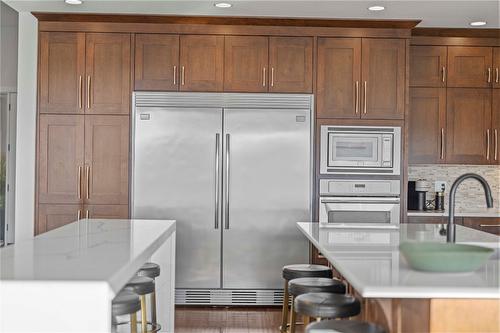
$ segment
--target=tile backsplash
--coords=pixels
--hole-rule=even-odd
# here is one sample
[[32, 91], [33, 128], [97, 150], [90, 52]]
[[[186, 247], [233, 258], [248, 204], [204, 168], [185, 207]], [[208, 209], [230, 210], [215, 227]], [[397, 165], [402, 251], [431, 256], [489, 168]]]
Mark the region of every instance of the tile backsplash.
[[[500, 207], [499, 195], [500, 193], [500, 166], [470, 165], [436, 165], [409, 165], [409, 180], [426, 179], [432, 183], [431, 191], [427, 195], [427, 199], [431, 199], [435, 197], [434, 188], [434, 181], [446, 181], [445, 200], [445, 210], [448, 209], [449, 192], [454, 181], [463, 174], [471, 172], [476, 173], [484, 177], [490, 185], [494, 200], [494, 207]], [[456, 194], [456, 210], [473, 210], [486, 207], [484, 193], [479, 182], [472, 179], [467, 179], [459, 187]]]

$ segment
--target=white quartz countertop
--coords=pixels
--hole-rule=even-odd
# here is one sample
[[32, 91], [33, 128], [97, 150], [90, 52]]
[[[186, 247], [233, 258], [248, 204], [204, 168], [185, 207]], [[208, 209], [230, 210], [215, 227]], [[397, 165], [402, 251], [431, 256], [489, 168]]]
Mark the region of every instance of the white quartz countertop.
[[364, 297], [369, 298], [500, 298], [500, 262], [499, 247], [500, 237], [494, 235], [457, 225], [456, 230], [457, 243], [463, 243], [480, 245], [495, 248], [495, 252], [487, 263], [477, 271], [469, 273], [433, 273], [417, 271], [410, 268], [399, 252], [399, 243], [405, 241], [415, 241], [446, 242], [446, 236], [440, 235], [440, 229], [444, 226], [435, 224], [402, 224], [398, 230], [376, 229], [337, 229], [325, 227], [319, 227], [319, 223], [299, 222], [298, 226], [301, 231], [327, 259], [344, 278]]
[[[471, 210], [455, 210], [455, 217], [500, 217], [500, 211], [497, 206], [496, 208], [469, 209]], [[428, 211], [423, 211], [409, 210], [407, 214], [409, 216], [448, 216], [448, 211], [440, 211], [442, 212], [432, 210]]]
[[12, 281], [60, 281], [105, 282], [114, 293], [118, 292], [136, 272], [151, 256], [175, 230], [175, 221], [163, 220], [91, 220], [83, 219], [45, 233], [28, 240], [0, 249], [0, 284]]

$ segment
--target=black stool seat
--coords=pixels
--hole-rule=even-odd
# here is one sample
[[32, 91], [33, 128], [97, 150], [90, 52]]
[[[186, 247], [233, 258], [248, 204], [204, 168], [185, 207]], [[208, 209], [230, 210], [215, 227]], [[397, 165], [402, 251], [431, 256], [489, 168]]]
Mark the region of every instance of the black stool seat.
[[325, 292], [330, 293], [345, 294], [346, 288], [344, 284], [340, 281], [335, 279], [327, 278], [308, 277], [306, 278], [300, 278], [294, 279], [289, 281], [288, 286], [289, 293], [294, 296], [298, 296], [302, 294], [314, 292]]
[[137, 273], [138, 276], [145, 276], [153, 279], [159, 276], [160, 274], [160, 267], [159, 265], [154, 263], [150, 262], [146, 263], [141, 267]]
[[283, 267], [282, 274], [283, 278], [288, 281], [294, 279], [306, 277], [317, 277], [332, 278], [332, 272], [330, 268], [326, 266], [322, 265], [306, 264], [296, 264], [294, 265], [288, 265]]
[[127, 283], [127, 284], [125, 288], [134, 292], [139, 295], [144, 295], [152, 293], [155, 289], [154, 280], [148, 277], [142, 276], [137, 276], [133, 278]]
[[361, 306], [359, 301], [354, 297], [350, 295], [346, 295], [320, 292], [321, 293], [308, 293], [297, 296], [294, 301], [294, 307], [296, 312], [310, 317], [331, 318], [330, 319], [351, 317], [359, 314]]
[[133, 292], [128, 290], [123, 290], [113, 299], [112, 304], [112, 315], [117, 316], [134, 313], [140, 310], [141, 308], [139, 296]]
[[309, 324], [306, 328], [306, 333], [336, 332], [341, 333], [388, 333], [383, 328], [377, 325], [370, 323], [357, 320], [326, 320]]

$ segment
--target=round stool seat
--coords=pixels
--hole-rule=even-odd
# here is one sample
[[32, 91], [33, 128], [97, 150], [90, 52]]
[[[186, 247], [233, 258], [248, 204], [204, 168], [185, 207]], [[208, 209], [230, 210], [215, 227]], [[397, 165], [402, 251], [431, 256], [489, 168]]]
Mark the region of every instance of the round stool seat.
[[332, 332], [347, 333], [388, 333], [383, 328], [377, 325], [370, 323], [357, 320], [327, 320], [309, 324], [306, 328], [306, 333]]
[[139, 295], [144, 295], [152, 293], [155, 289], [154, 280], [148, 277], [142, 276], [137, 276], [133, 278], [127, 283], [127, 284], [125, 288], [134, 292]]
[[112, 315], [117, 316], [134, 313], [140, 310], [141, 308], [139, 296], [133, 292], [128, 290], [123, 290], [113, 299], [112, 304]]
[[289, 281], [288, 286], [289, 293], [294, 296], [298, 296], [302, 294], [314, 292], [323, 292], [341, 294], [345, 294], [346, 290], [345, 285], [341, 281], [329, 278], [315, 277], [309, 277], [305, 278], [300, 278], [294, 279]]
[[294, 301], [294, 307], [296, 312], [310, 317], [329, 318], [335, 319], [336, 318], [342, 318], [354, 316], [360, 314], [360, 302], [354, 297], [350, 295], [346, 295], [320, 292], [321, 293], [308, 293], [297, 296]]
[[330, 268], [326, 266], [322, 265], [308, 264], [296, 264], [294, 265], [288, 265], [283, 267], [282, 274], [283, 278], [288, 281], [294, 279], [306, 277], [317, 277], [332, 278], [332, 272]]
[[145, 276], [153, 279], [159, 276], [160, 274], [160, 267], [159, 265], [154, 263], [148, 262], [143, 265], [139, 270], [137, 274], [139, 276]]

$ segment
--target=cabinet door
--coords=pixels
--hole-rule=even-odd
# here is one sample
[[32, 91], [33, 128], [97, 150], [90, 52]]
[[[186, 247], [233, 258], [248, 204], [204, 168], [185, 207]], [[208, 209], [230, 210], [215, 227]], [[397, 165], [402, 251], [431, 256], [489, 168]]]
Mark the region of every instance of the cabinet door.
[[174, 91], [178, 90], [179, 42], [179, 36], [175, 35], [157, 34], [136, 34], [135, 39], [135, 90], [151, 90]]
[[[447, 129], [446, 138], [446, 163], [472, 164], [488, 164], [492, 158], [491, 153], [488, 149], [491, 142], [491, 89], [457, 88], [447, 88], [447, 117], [446, 124]], [[488, 136], [490, 136], [490, 142], [488, 142]]]
[[40, 32], [39, 89], [39, 109], [41, 113], [63, 113], [72, 114], [83, 113], [83, 83], [85, 72], [85, 33], [58, 32]]
[[87, 90], [86, 113], [99, 114], [129, 114], [130, 104], [130, 34], [104, 33], [87, 33], [86, 38], [86, 82]]
[[318, 45], [317, 86], [317, 118], [359, 118], [361, 110], [360, 100], [361, 84], [361, 39], [357, 38], [318, 38]]
[[85, 171], [84, 202], [90, 204], [128, 204], [128, 164], [129, 142], [129, 118], [126, 116], [86, 116], [85, 123]]
[[481, 217], [463, 217], [463, 225], [467, 227], [475, 229], [494, 234], [500, 235], [500, 218], [496, 217], [487, 218]]
[[500, 47], [497, 47], [493, 48], [493, 87], [496, 88], [500, 88]]
[[269, 63], [271, 74], [269, 92], [312, 93], [312, 59], [313, 41], [311, 37], [270, 37], [269, 42]]
[[362, 73], [363, 93], [362, 118], [371, 119], [404, 119], [405, 94], [405, 74], [406, 70], [405, 63], [405, 41], [402, 39], [362, 39]]
[[38, 207], [38, 213], [35, 234], [37, 235], [57, 228], [70, 223], [77, 221], [80, 216], [81, 218], [82, 211], [80, 205], [66, 205], [44, 204], [40, 204]]
[[493, 95], [492, 100], [492, 127], [491, 132], [492, 130], [491, 137], [492, 141], [491, 145], [492, 151], [491, 153], [492, 157], [492, 164], [500, 164], [500, 104], [500, 89], [493, 89], [492, 92]]
[[38, 199], [40, 203], [80, 203], [82, 194], [82, 176], [84, 161], [84, 115], [40, 115], [39, 119], [38, 166]]
[[128, 205], [85, 205], [83, 208], [82, 217], [93, 219], [129, 219], [129, 210]]
[[268, 88], [268, 37], [252, 36], [225, 36], [225, 58], [224, 81], [224, 91], [257, 92], [267, 92]]
[[446, 111], [446, 88], [410, 88], [409, 134], [409, 162], [425, 164], [440, 163], [444, 162], [445, 154], [445, 142], [444, 137], [445, 133]]
[[488, 47], [469, 47], [453, 46], [448, 48], [448, 87], [490, 87], [493, 78], [492, 67], [492, 48]]
[[215, 92], [223, 90], [224, 52], [224, 36], [182, 36], [180, 43], [180, 91], [198, 91]]
[[410, 86], [421, 87], [446, 87], [446, 68], [447, 50], [446, 46], [412, 46], [410, 50]]

